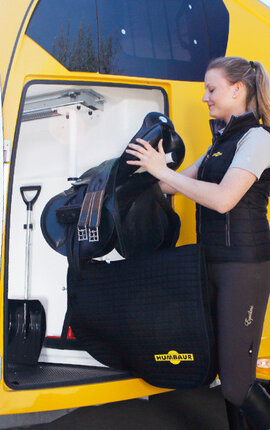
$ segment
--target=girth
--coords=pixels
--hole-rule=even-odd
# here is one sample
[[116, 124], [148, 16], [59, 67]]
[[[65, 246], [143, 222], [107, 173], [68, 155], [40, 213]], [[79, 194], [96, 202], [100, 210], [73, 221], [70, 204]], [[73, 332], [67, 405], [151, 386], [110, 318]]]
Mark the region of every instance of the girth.
[[112, 163], [107, 163], [105, 169], [101, 171], [97, 169], [90, 177], [87, 182], [87, 187], [84, 199], [82, 205], [77, 226], [78, 234], [78, 240], [81, 241], [85, 240], [89, 240], [89, 242], [94, 242], [99, 241], [99, 228], [101, 216], [101, 212], [106, 188], [110, 176], [111, 170], [114, 160], [112, 160]]

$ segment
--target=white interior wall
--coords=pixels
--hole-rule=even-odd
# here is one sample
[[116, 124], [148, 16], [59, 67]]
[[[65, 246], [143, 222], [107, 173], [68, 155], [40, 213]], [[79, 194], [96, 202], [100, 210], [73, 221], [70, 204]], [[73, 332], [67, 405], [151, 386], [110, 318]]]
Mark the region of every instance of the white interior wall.
[[[70, 159], [69, 146], [70, 120], [65, 115], [51, 118], [22, 122], [18, 143], [13, 184], [11, 211], [11, 221], [9, 251], [9, 273], [8, 298], [23, 298], [24, 290], [25, 250], [25, 231], [22, 226], [26, 221], [26, 206], [20, 194], [20, 187], [24, 185], [41, 185], [42, 189], [38, 199], [34, 206], [32, 215], [33, 229], [31, 233], [30, 262], [30, 297], [39, 299], [44, 306], [47, 320], [47, 335], [54, 336], [60, 336], [66, 308], [66, 282], [67, 262], [66, 258], [53, 250], [44, 239], [40, 227], [40, 216], [45, 205], [52, 197], [71, 186], [67, 179], [70, 175]], [[96, 111], [90, 117], [86, 109], [76, 110], [76, 167], [78, 176], [88, 169], [99, 164], [105, 160], [119, 156], [123, 151], [134, 134], [138, 131], [146, 114], [151, 111], [164, 112], [164, 100], [161, 91], [157, 89], [151, 90], [136, 88], [96, 87], [92, 88], [105, 97], [104, 111]], [[71, 86], [55, 86], [38, 84], [30, 87], [27, 93], [27, 97], [34, 95], [66, 88], [75, 89]]]

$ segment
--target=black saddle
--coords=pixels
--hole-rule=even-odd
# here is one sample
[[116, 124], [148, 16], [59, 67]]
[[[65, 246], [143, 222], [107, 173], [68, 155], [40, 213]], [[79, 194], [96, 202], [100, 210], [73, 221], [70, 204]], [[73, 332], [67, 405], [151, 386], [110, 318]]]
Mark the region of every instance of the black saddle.
[[[168, 201], [162, 193], [156, 179], [147, 172], [137, 173], [138, 167], [129, 165], [125, 162], [135, 158], [124, 151], [119, 158], [108, 160], [84, 173], [80, 178], [73, 183], [71, 188], [59, 194], [51, 199], [44, 208], [41, 218], [41, 228], [44, 236], [49, 245], [56, 251], [68, 257], [70, 266], [79, 269], [82, 262], [97, 257], [105, 255], [115, 248], [123, 257], [128, 258], [139, 254], [152, 252], [163, 247], [175, 246], [180, 230], [180, 220]], [[135, 143], [138, 137], [145, 139], [155, 148], [162, 137], [165, 152], [169, 157], [168, 167], [177, 169], [183, 161], [185, 150], [184, 142], [175, 131], [172, 123], [166, 115], [156, 112], [151, 112], [146, 116], [140, 129], [130, 141]]]

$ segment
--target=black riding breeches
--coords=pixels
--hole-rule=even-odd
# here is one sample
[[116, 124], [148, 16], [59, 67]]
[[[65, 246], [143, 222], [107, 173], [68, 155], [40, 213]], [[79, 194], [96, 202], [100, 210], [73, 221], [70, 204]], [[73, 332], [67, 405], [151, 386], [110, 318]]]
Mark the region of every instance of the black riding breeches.
[[249, 387], [254, 381], [256, 373], [256, 366], [264, 320], [270, 289], [270, 261], [256, 263], [242, 263], [238, 262], [216, 263], [208, 263], [208, 270], [210, 289], [213, 293], [214, 307], [214, 321], [216, 328], [218, 352], [219, 372], [223, 397], [238, 406], [242, 404], [247, 393]]

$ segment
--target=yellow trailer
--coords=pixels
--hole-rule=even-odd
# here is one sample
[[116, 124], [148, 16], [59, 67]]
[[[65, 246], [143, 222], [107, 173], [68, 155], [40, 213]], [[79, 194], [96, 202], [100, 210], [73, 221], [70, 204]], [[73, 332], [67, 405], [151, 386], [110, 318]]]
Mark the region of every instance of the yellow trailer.
[[[118, 156], [141, 125], [144, 116], [151, 111], [158, 111], [169, 115], [186, 145], [186, 156], [182, 167], [189, 165], [205, 152], [211, 139], [208, 124], [208, 111], [201, 101], [204, 90], [203, 80], [206, 66], [211, 58], [224, 55], [242, 57], [263, 62], [270, 73], [270, 60], [266, 43], [270, 38], [270, 8], [258, 0], [113, 0], [24, 0], [16, 1], [0, 0], [0, 58], [1, 93], [0, 142], [1, 242], [0, 346], [1, 368], [0, 393], [0, 415], [68, 409], [152, 395], [163, 391], [125, 373], [107, 368], [83, 351], [74, 347], [74, 338], [64, 349], [59, 340], [65, 315], [67, 295], [66, 278], [67, 262], [65, 257], [54, 252], [47, 244], [42, 235], [39, 222], [43, 208], [51, 197], [69, 187], [68, 179], [80, 176], [84, 171], [106, 159]], [[45, 341], [36, 368], [13, 364], [7, 358], [8, 320], [8, 302], [24, 298], [25, 260], [26, 248], [24, 223], [27, 209], [20, 193], [21, 188], [39, 186], [40, 192], [32, 211], [32, 227], [28, 280], [30, 297], [39, 301], [45, 309], [47, 324]], [[173, 206], [180, 216], [182, 223], [179, 245], [195, 242], [195, 205], [185, 197], [176, 195], [173, 199]], [[268, 306], [257, 367], [257, 379], [270, 381], [270, 310]], [[110, 258], [117, 259], [117, 254], [114, 250]]]

